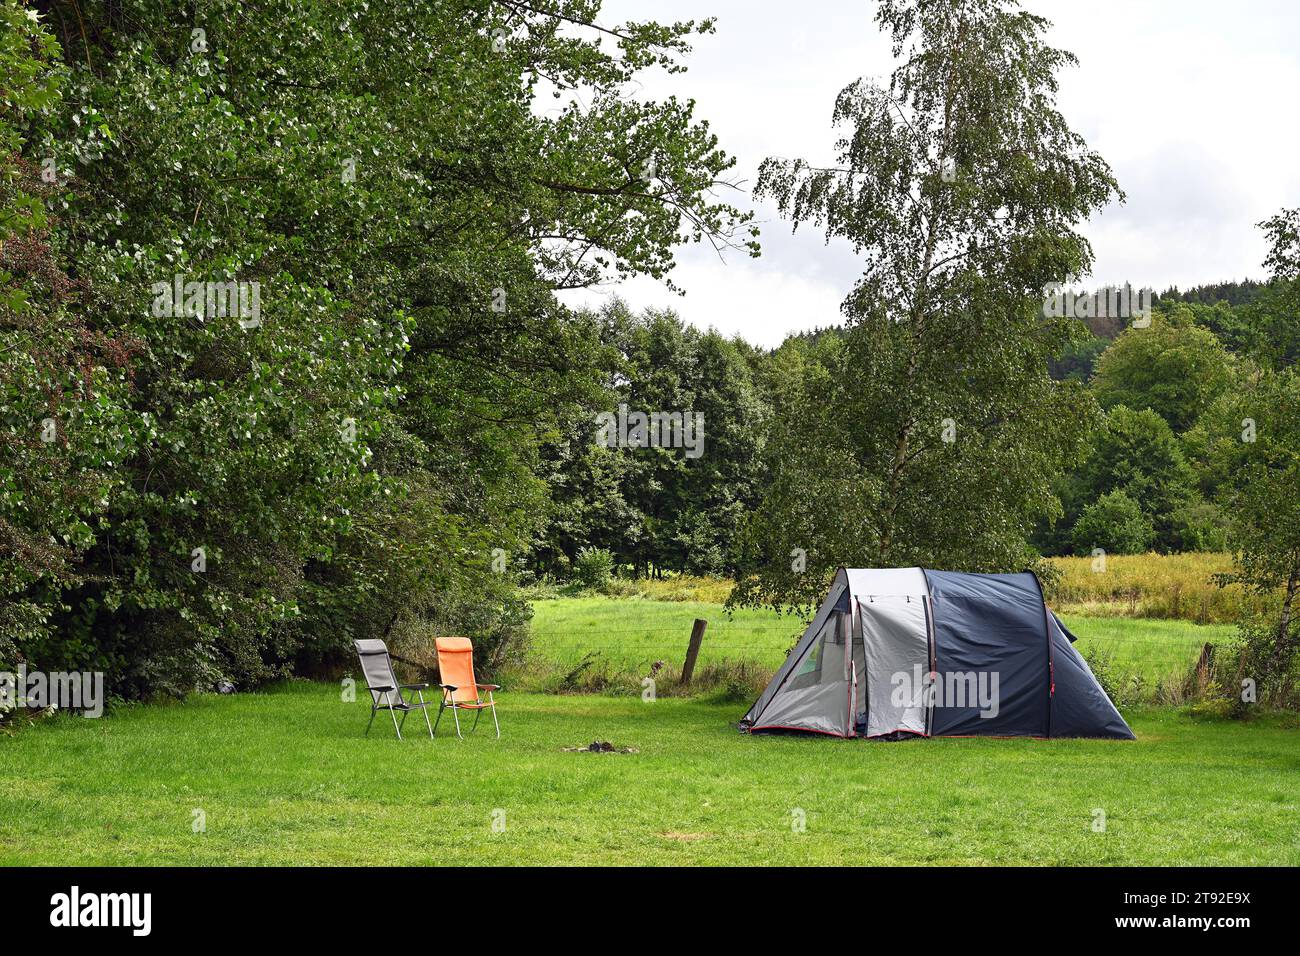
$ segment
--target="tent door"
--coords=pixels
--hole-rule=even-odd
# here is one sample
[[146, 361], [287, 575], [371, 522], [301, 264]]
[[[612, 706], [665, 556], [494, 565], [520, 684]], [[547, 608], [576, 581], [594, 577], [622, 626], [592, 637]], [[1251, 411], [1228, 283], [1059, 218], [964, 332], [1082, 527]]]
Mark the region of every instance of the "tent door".
[[866, 737], [879, 736], [900, 731], [922, 735], [927, 734], [927, 678], [930, 671], [930, 647], [925, 603], [917, 597], [874, 597], [858, 601], [861, 638], [865, 654], [865, 671]]

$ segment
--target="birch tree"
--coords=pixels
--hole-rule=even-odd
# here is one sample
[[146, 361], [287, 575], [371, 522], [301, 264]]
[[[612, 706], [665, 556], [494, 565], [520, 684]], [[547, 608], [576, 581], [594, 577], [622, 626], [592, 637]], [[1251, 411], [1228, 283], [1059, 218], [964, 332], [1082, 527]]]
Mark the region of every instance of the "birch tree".
[[[793, 388], [790, 402], [774, 414], [784, 433], [772, 436], [774, 489], [750, 526], [749, 557], [754, 574], [737, 590], [737, 602], [788, 605], [814, 601], [828, 571], [841, 564], [946, 566], [989, 571], [1023, 568], [1033, 557], [1026, 540], [1033, 518], [1059, 511], [1049, 480], [1070, 457], [1079, 456], [1096, 409], [1075, 385], [1050, 382], [1045, 363], [1078, 334], [1077, 322], [1044, 309], [1044, 287], [1086, 275], [1093, 255], [1079, 228], [1090, 214], [1121, 194], [1107, 164], [1072, 130], [1055, 105], [1058, 72], [1076, 63], [1074, 56], [1044, 43], [1048, 22], [1005, 0], [883, 0], [875, 20], [890, 35], [896, 66], [886, 82], [859, 78], [840, 91], [832, 119], [841, 132], [834, 162], [821, 166], [804, 159], [770, 158], [762, 164], [756, 189], [798, 228], [808, 224], [850, 242], [863, 258], [863, 274], [842, 304], [849, 332], [812, 389]], [[787, 556], [797, 548], [807, 553], [805, 574]]]

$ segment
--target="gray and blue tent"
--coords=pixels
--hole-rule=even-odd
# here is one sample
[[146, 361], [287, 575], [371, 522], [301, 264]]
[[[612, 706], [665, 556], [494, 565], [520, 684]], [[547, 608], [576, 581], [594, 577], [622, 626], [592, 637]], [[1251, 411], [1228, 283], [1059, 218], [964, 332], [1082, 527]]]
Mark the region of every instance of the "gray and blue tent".
[[750, 732], [790, 730], [814, 732], [841, 737], [974, 736], [1083, 737], [1134, 739], [1132, 732], [1073, 645], [1075, 637], [1047, 606], [1035, 574], [980, 574], [917, 569], [840, 569], [812, 622], [740, 725]]

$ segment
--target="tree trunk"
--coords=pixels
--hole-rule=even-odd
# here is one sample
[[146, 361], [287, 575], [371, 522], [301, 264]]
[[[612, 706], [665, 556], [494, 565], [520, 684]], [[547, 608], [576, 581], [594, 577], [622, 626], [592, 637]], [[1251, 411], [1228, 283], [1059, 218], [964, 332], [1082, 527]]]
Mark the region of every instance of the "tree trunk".
[[1300, 588], [1300, 563], [1293, 568], [1288, 579], [1276, 638], [1271, 670], [1281, 677], [1285, 672], [1294, 643], [1289, 632], [1295, 596]]

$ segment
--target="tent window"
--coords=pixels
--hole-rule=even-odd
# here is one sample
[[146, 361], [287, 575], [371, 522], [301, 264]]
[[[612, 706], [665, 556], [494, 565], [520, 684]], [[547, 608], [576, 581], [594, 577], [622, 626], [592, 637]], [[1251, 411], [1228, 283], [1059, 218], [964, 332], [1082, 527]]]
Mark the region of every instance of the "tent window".
[[819, 636], [818, 640], [810, 647], [799, 667], [793, 676], [796, 680], [806, 675], [816, 674], [819, 669], [822, 641], [823, 637]]
[[[842, 680], [843, 649], [848, 630], [845, 613], [837, 611], [830, 616], [791, 677], [789, 685], [793, 688], [812, 686], [829, 681]], [[831, 666], [823, 667], [829, 656]]]

